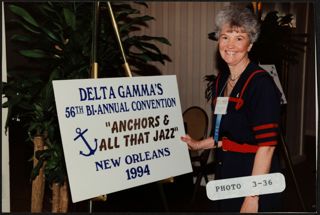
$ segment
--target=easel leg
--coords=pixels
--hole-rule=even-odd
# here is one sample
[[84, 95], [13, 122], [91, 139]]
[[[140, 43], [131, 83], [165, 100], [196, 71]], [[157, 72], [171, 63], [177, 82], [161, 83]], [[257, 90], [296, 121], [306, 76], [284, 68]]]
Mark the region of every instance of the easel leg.
[[157, 185], [158, 189], [160, 193], [163, 205], [166, 212], [170, 211], [169, 210], [169, 209], [166, 196], [165, 195], [163, 188], [163, 184], [158, 182]]
[[92, 209], [93, 201], [91, 200], [89, 200], [89, 213], [91, 214], [92, 213]]
[[196, 178], [195, 184], [194, 185], [194, 189], [192, 197], [190, 206], [192, 207], [195, 203], [198, 192], [198, 190], [200, 186], [203, 175], [201, 171], [200, 171]]
[[285, 155], [286, 162], [289, 168], [290, 176], [291, 174], [295, 187], [295, 189], [297, 193], [300, 203], [303, 209], [303, 211], [306, 211], [305, 205], [300, 191], [298, 183], [296, 179], [295, 173], [294, 171], [292, 162], [291, 157], [288, 151], [283, 134], [280, 131], [280, 136], [281, 140], [282, 148]]

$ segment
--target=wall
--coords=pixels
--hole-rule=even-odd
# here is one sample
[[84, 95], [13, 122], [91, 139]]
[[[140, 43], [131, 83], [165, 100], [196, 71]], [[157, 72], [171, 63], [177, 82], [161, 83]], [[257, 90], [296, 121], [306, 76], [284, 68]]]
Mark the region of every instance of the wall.
[[206, 101], [205, 96], [206, 81], [204, 79], [206, 75], [217, 73], [215, 61], [215, 54], [217, 50], [217, 42], [208, 39], [208, 33], [214, 32], [214, 17], [217, 11], [228, 3], [208, 2], [148, 2], [148, 8], [138, 7], [142, 14], [146, 14], [155, 17], [155, 21], [150, 22], [150, 26], [139, 33], [148, 35], [161, 36], [168, 38], [172, 45], [168, 46], [160, 44], [157, 44], [163, 52], [167, 54], [173, 61], [165, 64], [167, 65], [156, 64], [161, 71], [163, 75], [167, 75], [176, 74], [178, 82], [182, 112], [189, 107], [195, 105], [200, 106], [205, 109], [208, 114], [211, 114], [210, 103]]

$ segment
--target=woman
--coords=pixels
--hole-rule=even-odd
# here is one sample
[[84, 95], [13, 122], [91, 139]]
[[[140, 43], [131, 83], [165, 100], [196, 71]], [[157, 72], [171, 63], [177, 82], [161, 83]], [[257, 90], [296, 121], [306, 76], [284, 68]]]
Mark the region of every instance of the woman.
[[[254, 63], [250, 61], [248, 54], [259, 33], [259, 23], [249, 9], [226, 8], [218, 13], [216, 19], [216, 34], [218, 41], [219, 52], [222, 58], [226, 62], [229, 71], [221, 71], [217, 77], [215, 85], [213, 103], [214, 101], [215, 111], [213, 118], [213, 130], [214, 136], [200, 141], [195, 141], [188, 135], [181, 137], [182, 141], [186, 142], [190, 150], [197, 150], [202, 149], [215, 148], [217, 166], [215, 179], [224, 179], [245, 176], [266, 174], [279, 171], [279, 163], [275, 150], [277, 143], [278, 131], [280, 115], [280, 93], [271, 76]], [[279, 194], [267, 194], [269, 195], [250, 196], [219, 201], [220, 211], [254, 212], [263, 211], [274, 211], [278, 210], [279, 200]], [[227, 107], [222, 101], [227, 98]]]

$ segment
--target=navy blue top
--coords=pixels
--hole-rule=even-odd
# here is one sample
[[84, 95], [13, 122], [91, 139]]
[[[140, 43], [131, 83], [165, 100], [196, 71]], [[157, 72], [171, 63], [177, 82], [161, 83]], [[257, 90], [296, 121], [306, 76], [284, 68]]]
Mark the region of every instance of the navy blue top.
[[[242, 74], [231, 92], [226, 115], [223, 115], [220, 127], [219, 138], [225, 137], [240, 144], [245, 143], [255, 145], [276, 145], [277, 141], [278, 129], [280, 117], [280, 104], [281, 94], [271, 76], [259, 66], [251, 62]], [[223, 96], [223, 89], [229, 76], [229, 72], [222, 72], [218, 77], [214, 97], [221, 95]], [[213, 129], [215, 124], [216, 115], [213, 116]], [[251, 81], [247, 81], [251, 77]]]

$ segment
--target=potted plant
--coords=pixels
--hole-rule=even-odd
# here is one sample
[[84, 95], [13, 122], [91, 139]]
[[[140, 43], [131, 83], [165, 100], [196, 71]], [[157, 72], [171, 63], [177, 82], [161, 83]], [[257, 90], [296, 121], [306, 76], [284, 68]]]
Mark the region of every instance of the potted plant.
[[[6, 124], [6, 128], [10, 127], [13, 119], [19, 118], [21, 123], [27, 128], [27, 132], [35, 147], [34, 158], [34, 167], [31, 174], [31, 179], [37, 182], [38, 186], [33, 187], [34, 197], [31, 212], [41, 212], [44, 187], [43, 182], [50, 185], [52, 192], [52, 212], [68, 212], [68, 196], [67, 177], [60, 136], [52, 85], [52, 80], [63, 79], [70, 79], [89, 78], [91, 69], [92, 47], [93, 20], [95, 15], [93, 2], [48, 2], [26, 3], [8, 3], [8, 7], [15, 17], [12, 22], [17, 28], [22, 28], [23, 32], [13, 35], [11, 39], [14, 43], [19, 45], [18, 52], [30, 62], [25, 66], [8, 71], [8, 82], [3, 84], [3, 95], [9, 99], [2, 106], [8, 108], [8, 116]], [[132, 67], [134, 73], [141, 75], [153, 75], [161, 73], [150, 62], [157, 61], [163, 63], [171, 60], [168, 56], [162, 53], [154, 43], [155, 41], [169, 45], [169, 41], [163, 37], [142, 35], [138, 36], [133, 33], [143, 27], [147, 27], [147, 22], [153, 20], [153, 17], [139, 14], [139, 10], [135, 9], [133, 3], [113, 2], [112, 5], [121, 38], [128, 62]], [[99, 21], [97, 28], [97, 60], [99, 64], [100, 77], [119, 77], [124, 76], [125, 72], [121, 66], [123, 62], [119, 48], [116, 42], [109, 15], [106, 11], [106, 5], [100, 3]], [[143, 5], [147, 8], [147, 3], [137, 3]]]

